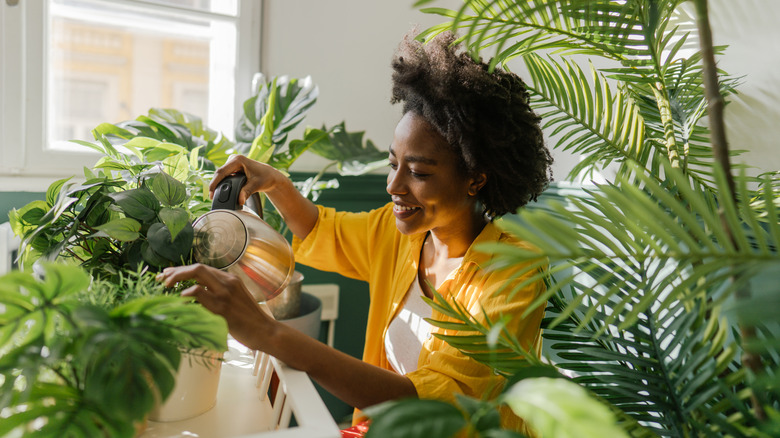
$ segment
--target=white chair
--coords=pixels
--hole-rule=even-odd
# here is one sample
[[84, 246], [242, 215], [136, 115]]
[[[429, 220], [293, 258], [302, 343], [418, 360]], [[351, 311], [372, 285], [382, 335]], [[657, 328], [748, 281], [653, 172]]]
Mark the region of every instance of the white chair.
[[322, 304], [322, 308], [321, 321], [328, 321], [327, 345], [334, 347], [335, 324], [338, 317], [339, 301], [339, 286], [336, 284], [305, 284], [302, 288], [305, 292], [315, 296], [321, 300]]

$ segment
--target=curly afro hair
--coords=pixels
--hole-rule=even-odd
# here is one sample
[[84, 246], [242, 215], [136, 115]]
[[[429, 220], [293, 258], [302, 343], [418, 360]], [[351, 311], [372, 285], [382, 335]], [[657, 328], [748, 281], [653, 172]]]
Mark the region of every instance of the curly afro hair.
[[440, 34], [425, 45], [407, 34], [401, 43], [392, 61], [393, 74], [392, 103], [403, 102], [403, 114], [411, 111], [423, 117], [441, 134], [460, 157], [464, 174], [485, 173], [488, 177], [486, 183], [477, 196], [489, 218], [494, 218], [512, 212], [539, 196], [552, 179], [550, 167], [553, 160], [545, 144], [540, 126], [540, 119], [529, 106], [529, 96], [524, 83], [517, 75], [496, 68], [491, 72], [488, 65], [480, 60], [476, 62], [455, 43], [456, 36], [450, 32]]

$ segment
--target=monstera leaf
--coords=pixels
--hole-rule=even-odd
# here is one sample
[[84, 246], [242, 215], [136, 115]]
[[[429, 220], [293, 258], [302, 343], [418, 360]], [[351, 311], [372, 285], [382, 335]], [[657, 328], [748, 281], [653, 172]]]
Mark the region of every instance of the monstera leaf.
[[291, 78], [287, 76], [274, 77], [270, 82], [260, 73], [255, 76], [254, 81], [255, 94], [244, 102], [244, 114], [240, 119], [235, 130], [236, 140], [236, 152], [248, 154], [255, 140], [265, 135], [266, 146], [273, 146], [275, 152], [286, 143], [288, 133], [302, 121], [310, 109], [316, 102], [319, 92], [318, 88], [310, 76], [300, 79]]

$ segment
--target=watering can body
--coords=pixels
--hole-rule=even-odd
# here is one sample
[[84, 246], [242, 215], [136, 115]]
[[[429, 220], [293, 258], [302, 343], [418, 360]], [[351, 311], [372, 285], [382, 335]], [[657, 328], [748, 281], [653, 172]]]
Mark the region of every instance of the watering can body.
[[239, 277], [256, 300], [260, 302], [270, 300], [283, 292], [292, 277], [295, 265], [292, 250], [286, 239], [261, 218], [262, 210], [257, 193], [253, 194], [243, 207], [238, 205], [238, 196], [241, 188], [246, 181], [246, 176], [240, 173], [226, 178], [220, 183], [215, 191], [212, 206], [212, 210], [198, 218], [194, 223], [195, 238], [193, 246], [195, 259], [201, 263], [230, 272]]

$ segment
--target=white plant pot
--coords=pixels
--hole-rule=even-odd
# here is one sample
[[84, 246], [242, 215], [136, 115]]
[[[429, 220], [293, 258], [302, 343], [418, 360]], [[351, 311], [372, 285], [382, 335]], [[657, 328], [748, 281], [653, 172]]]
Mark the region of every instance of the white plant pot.
[[216, 403], [222, 360], [222, 353], [209, 352], [192, 354], [184, 352], [181, 359], [174, 388], [167, 400], [150, 412], [149, 417], [150, 421], [164, 422], [179, 421], [195, 417], [204, 413], [214, 407]]

